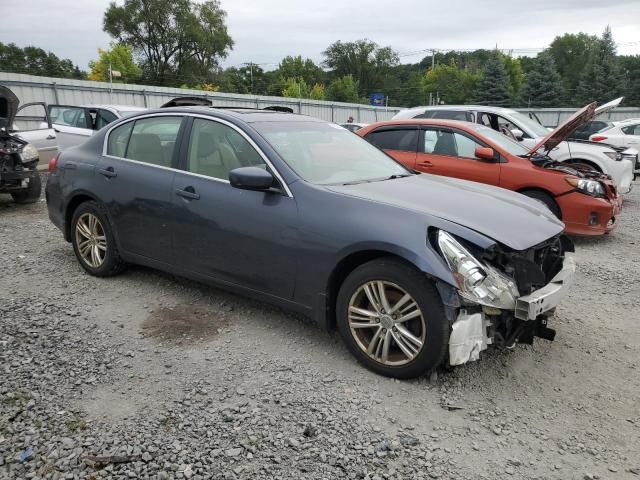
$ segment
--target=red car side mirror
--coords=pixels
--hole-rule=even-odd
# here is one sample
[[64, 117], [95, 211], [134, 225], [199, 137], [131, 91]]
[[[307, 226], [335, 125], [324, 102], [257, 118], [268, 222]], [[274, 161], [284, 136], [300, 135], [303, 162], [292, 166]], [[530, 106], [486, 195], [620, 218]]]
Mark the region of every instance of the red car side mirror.
[[495, 161], [496, 159], [496, 153], [492, 148], [488, 147], [476, 147], [475, 152], [474, 152], [476, 157], [480, 159], [491, 161]]

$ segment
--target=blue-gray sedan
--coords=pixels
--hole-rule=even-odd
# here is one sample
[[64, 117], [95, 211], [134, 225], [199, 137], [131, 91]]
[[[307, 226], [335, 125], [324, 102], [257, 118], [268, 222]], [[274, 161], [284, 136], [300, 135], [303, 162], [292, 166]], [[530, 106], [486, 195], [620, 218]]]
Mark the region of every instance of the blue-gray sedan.
[[51, 162], [46, 191], [49, 216], [73, 247], [81, 267], [94, 276], [108, 276], [121, 272], [127, 263], [145, 265], [233, 290], [304, 313], [327, 328], [337, 328], [352, 353], [368, 368], [385, 375], [408, 379], [428, 372], [444, 362], [455, 365], [475, 360], [488, 345], [510, 346], [517, 342], [531, 343], [536, 336], [553, 340], [554, 332], [547, 325], [549, 316], [565, 294], [573, 276], [572, 244], [562, 235], [563, 225], [545, 206], [516, 193], [476, 183], [413, 173], [367, 142], [339, 126], [305, 116], [270, 111], [182, 107], [151, 111], [114, 122], [79, 147], [66, 151]]

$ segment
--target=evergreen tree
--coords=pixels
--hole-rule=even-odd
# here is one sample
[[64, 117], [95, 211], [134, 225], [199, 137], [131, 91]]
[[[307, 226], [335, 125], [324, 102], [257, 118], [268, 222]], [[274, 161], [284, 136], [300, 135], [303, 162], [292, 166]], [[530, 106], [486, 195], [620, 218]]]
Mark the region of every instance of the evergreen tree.
[[501, 57], [499, 52], [495, 51], [492, 55], [488, 57], [482, 71], [482, 76], [478, 84], [476, 100], [479, 104], [497, 106], [507, 106], [511, 103], [510, 96], [510, 82]]
[[577, 90], [577, 97], [582, 103], [586, 103], [594, 101], [605, 102], [610, 100], [620, 95], [622, 88], [623, 75], [619, 62], [616, 56], [616, 47], [612, 35], [610, 27], [607, 26], [601, 39], [599, 39], [589, 56], [587, 63], [584, 68], [581, 75]]
[[556, 68], [554, 58], [547, 52], [542, 52], [532, 63], [530, 71], [526, 75], [524, 85], [522, 89], [520, 105], [530, 107], [557, 107], [561, 106], [564, 93], [563, 88], [562, 79]]

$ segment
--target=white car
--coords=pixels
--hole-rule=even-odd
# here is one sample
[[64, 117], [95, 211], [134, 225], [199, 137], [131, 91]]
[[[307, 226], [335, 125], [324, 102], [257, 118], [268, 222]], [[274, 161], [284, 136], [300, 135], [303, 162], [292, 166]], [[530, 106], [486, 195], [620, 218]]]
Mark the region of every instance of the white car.
[[365, 127], [369, 125], [370, 124], [363, 123], [348, 122], [339, 124], [342, 127], [354, 133], [360, 129]]
[[80, 106], [64, 105], [48, 105], [49, 117], [58, 139], [58, 146], [61, 151], [84, 142], [88, 138], [105, 126], [119, 118], [135, 113], [146, 110], [142, 107], [115, 105], [84, 105]]
[[[511, 109], [498, 107], [463, 105], [454, 105], [442, 106], [417, 107], [401, 111], [392, 118], [397, 119], [426, 118], [451, 119], [465, 121], [482, 124], [515, 138], [530, 148], [537, 144], [540, 140], [549, 134], [549, 130], [535, 120], [524, 114]], [[553, 160], [570, 163], [579, 166], [588, 166], [606, 174], [610, 175], [620, 193], [625, 194], [631, 192], [634, 175], [634, 169], [638, 154], [636, 150], [630, 149], [620, 152], [610, 146], [586, 141], [562, 141], [548, 154]], [[610, 110], [619, 104], [622, 99], [618, 99], [597, 108], [594, 113], [598, 115]]]
[[[607, 123], [605, 127], [589, 137], [590, 141], [602, 143], [622, 148], [640, 149], [640, 118], [633, 118], [617, 122]], [[636, 162], [636, 176], [640, 174], [640, 163]]]

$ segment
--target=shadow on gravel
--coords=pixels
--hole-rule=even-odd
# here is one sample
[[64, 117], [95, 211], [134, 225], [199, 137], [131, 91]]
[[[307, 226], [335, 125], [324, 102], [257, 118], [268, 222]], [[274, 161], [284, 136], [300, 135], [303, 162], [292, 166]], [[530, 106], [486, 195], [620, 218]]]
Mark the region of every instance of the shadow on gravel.
[[227, 320], [208, 307], [191, 305], [178, 305], [171, 308], [165, 307], [151, 313], [143, 323], [142, 328], [142, 334], [147, 337], [154, 338], [161, 341], [167, 341], [179, 345], [189, 344], [206, 340], [217, 335], [221, 329], [228, 325]]

